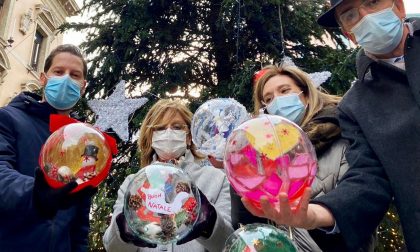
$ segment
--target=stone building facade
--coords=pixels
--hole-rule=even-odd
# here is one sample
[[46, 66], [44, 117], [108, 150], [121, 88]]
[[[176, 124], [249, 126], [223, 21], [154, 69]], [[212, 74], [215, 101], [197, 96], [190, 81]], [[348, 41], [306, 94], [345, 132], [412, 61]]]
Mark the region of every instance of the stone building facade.
[[43, 70], [43, 64], [50, 51], [63, 42], [63, 35], [58, 32], [58, 28], [64, 23], [67, 17], [74, 16], [80, 10], [75, 0], [0, 0], [0, 106], [7, 104], [11, 99], [22, 91], [31, 91], [39, 89], [39, 78], [40, 74]]

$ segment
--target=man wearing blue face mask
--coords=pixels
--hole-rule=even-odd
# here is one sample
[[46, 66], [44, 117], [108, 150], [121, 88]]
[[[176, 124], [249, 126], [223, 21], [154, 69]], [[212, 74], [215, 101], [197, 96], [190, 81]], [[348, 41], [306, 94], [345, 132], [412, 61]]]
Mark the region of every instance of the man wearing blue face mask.
[[80, 99], [82, 86], [84, 85], [73, 79], [67, 74], [63, 76], [52, 76], [49, 78], [47, 78], [47, 85], [45, 86], [44, 93], [45, 100], [52, 106], [58, 110], [65, 111], [71, 109], [77, 102]]
[[71, 109], [78, 101], [85, 88], [87, 68], [86, 63], [79, 49], [71, 45], [61, 45], [52, 51], [46, 60], [44, 70], [40, 77], [40, 82], [44, 89], [42, 97], [33, 93], [23, 92], [16, 97], [6, 106], [0, 109], [0, 239], [0, 251], [86, 251], [89, 223], [90, 200], [96, 189], [88, 188], [76, 193], [69, 193], [77, 186], [77, 182], [71, 182], [59, 189], [51, 189], [46, 182], [42, 171], [37, 168], [40, 149], [50, 134], [49, 127], [49, 119], [51, 114], [69, 115]]
[[[404, 0], [331, 0], [331, 8], [318, 19], [318, 23], [327, 27], [340, 27], [344, 35], [362, 48], [357, 55], [357, 80], [339, 105], [339, 120], [343, 138], [349, 139], [350, 145], [346, 155], [350, 168], [336, 188], [326, 195], [315, 199], [308, 205], [310, 189], [306, 191], [305, 201], [297, 211], [291, 211], [286, 198], [281, 195], [281, 212], [271, 211], [255, 213], [274, 220], [278, 223], [309, 229], [323, 228], [334, 233], [340, 232], [344, 237], [349, 251], [355, 251], [374, 231], [387, 210], [393, 198], [400, 218], [408, 251], [420, 251], [420, 171], [420, 18], [405, 19]], [[264, 200], [263, 205], [269, 204]]]

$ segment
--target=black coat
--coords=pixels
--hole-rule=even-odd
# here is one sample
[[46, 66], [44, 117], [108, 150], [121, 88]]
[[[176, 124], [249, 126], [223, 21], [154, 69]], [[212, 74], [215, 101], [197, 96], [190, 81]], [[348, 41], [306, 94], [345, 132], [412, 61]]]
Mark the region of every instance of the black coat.
[[405, 48], [405, 59], [406, 71], [380, 61], [376, 62], [368, 57], [361, 51], [358, 56], [358, 80], [344, 97], [339, 107], [339, 118], [343, 137], [349, 140], [350, 146], [346, 155], [350, 168], [334, 191], [313, 201], [319, 203], [330, 209], [333, 215], [350, 251], [352, 251], [370, 237], [386, 212], [393, 197], [401, 220], [407, 247], [409, 251], [420, 251], [420, 19], [413, 19], [414, 35], [407, 38]]

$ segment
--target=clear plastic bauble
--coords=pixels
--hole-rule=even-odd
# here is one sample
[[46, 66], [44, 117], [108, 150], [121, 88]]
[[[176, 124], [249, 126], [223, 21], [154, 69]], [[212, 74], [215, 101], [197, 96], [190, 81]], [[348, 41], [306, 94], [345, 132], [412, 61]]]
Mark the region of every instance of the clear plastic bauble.
[[128, 225], [135, 234], [140, 238], [151, 243], [158, 244], [166, 244], [173, 243], [186, 236], [192, 229], [197, 219], [200, 209], [200, 196], [197, 188], [192, 182], [190, 177], [182, 170], [170, 164], [156, 162], [141, 169], [132, 179], [125, 194], [124, 205], [124, 213]]
[[244, 106], [232, 98], [216, 98], [208, 101], [201, 105], [194, 114], [191, 127], [192, 139], [199, 152], [205, 156], [210, 155], [219, 160], [223, 160], [224, 151], [227, 137], [229, 136], [234, 129], [249, 118], [249, 116]]
[[233, 233], [227, 240], [223, 252], [296, 252], [298, 251], [296, 247], [283, 231], [280, 230], [273, 226], [265, 224], [249, 224], [240, 228]]
[[245, 122], [235, 129], [229, 137], [225, 152], [224, 165], [227, 176], [232, 186], [239, 195], [247, 197], [255, 207], [261, 208], [259, 201], [261, 196], [265, 195], [274, 206], [279, 210], [279, 195], [282, 191], [288, 195], [289, 201], [293, 208], [297, 205], [306, 187], [311, 186], [313, 180], [316, 174], [317, 166], [317, 159], [313, 146], [305, 133], [294, 123], [282, 117], [274, 115], [261, 115]]
[[39, 164], [45, 175], [49, 185], [54, 188], [58, 188], [71, 181], [75, 181], [80, 185], [73, 191], [75, 192], [80, 190], [87, 186], [91, 186], [96, 187], [105, 179], [109, 171], [112, 159], [112, 153], [104, 135], [99, 131], [90, 125], [83, 123], [71, 123], [60, 128], [52, 133], [46, 141], [41, 150], [39, 160]]

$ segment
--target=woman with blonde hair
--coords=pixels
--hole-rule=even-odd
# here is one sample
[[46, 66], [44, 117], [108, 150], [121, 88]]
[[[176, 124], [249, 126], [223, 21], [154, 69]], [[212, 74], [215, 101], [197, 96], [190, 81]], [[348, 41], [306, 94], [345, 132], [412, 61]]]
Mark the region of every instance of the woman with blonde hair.
[[[341, 136], [341, 132], [338, 122], [336, 110], [341, 97], [328, 94], [315, 87], [308, 74], [296, 67], [280, 65], [280, 66], [271, 65], [265, 67], [254, 76], [254, 92], [253, 97], [255, 114], [265, 113], [282, 116], [299, 125], [307, 135], [315, 148], [318, 160], [318, 169], [315, 180], [312, 186], [312, 198], [325, 194], [334, 189], [337, 183], [348, 169], [345, 153], [348, 143]], [[292, 235], [300, 251], [345, 251], [345, 244], [340, 234], [328, 234], [320, 230], [308, 230], [292, 228]], [[252, 206], [245, 197], [241, 200], [232, 190], [232, 222], [234, 227], [238, 227], [239, 223], [244, 224], [256, 222], [272, 222], [262, 218], [263, 214]], [[372, 243], [368, 242], [360, 251], [373, 251]]]
[[[304, 127], [322, 110], [329, 108], [335, 109], [337, 105], [341, 100], [341, 97], [328, 94], [315, 87], [312, 82], [308, 74], [296, 67], [290, 66], [279, 66], [271, 65], [259, 70], [264, 73], [256, 80], [253, 94], [254, 108], [255, 114], [258, 114], [261, 108], [265, 108], [269, 114], [277, 114], [285, 117]], [[285, 114], [283, 110], [274, 111], [278, 102], [271, 103], [277, 97], [284, 100], [284, 96], [294, 96], [296, 93], [304, 105], [305, 109], [299, 111], [305, 111], [299, 115], [303, 116], [296, 119]], [[286, 103], [284, 104], [290, 106], [290, 104]]]
[[[223, 172], [210, 166], [201, 166], [201, 156], [197, 154], [190, 132], [192, 113], [181, 101], [175, 100], [163, 99], [154, 104], [147, 114], [142, 123], [138, 143], [139, 150], [141, 157], [141, 169], [156, 161], [173, 163], [188, 173], [199, 190], [201, 203], [200, 213], [192, 231], [175, 244], [171, 244], [171, 251], [193, 252], [206, 251], [221, 251], [227, 238], [233, 231], [231, 226], [229, 185]], [[110, 225], [106, 231], [103, 239], [105, 247], [108, 251], [158, 251], [155, 244], [151, 244], [134, 236], [132, 232], [128, 227], [122, 212], [125, 192], [129, 183], [134, 175], [129, 175], [122, 184], [118, 192], [118, 198], [114, 206], [113, 216]]]

